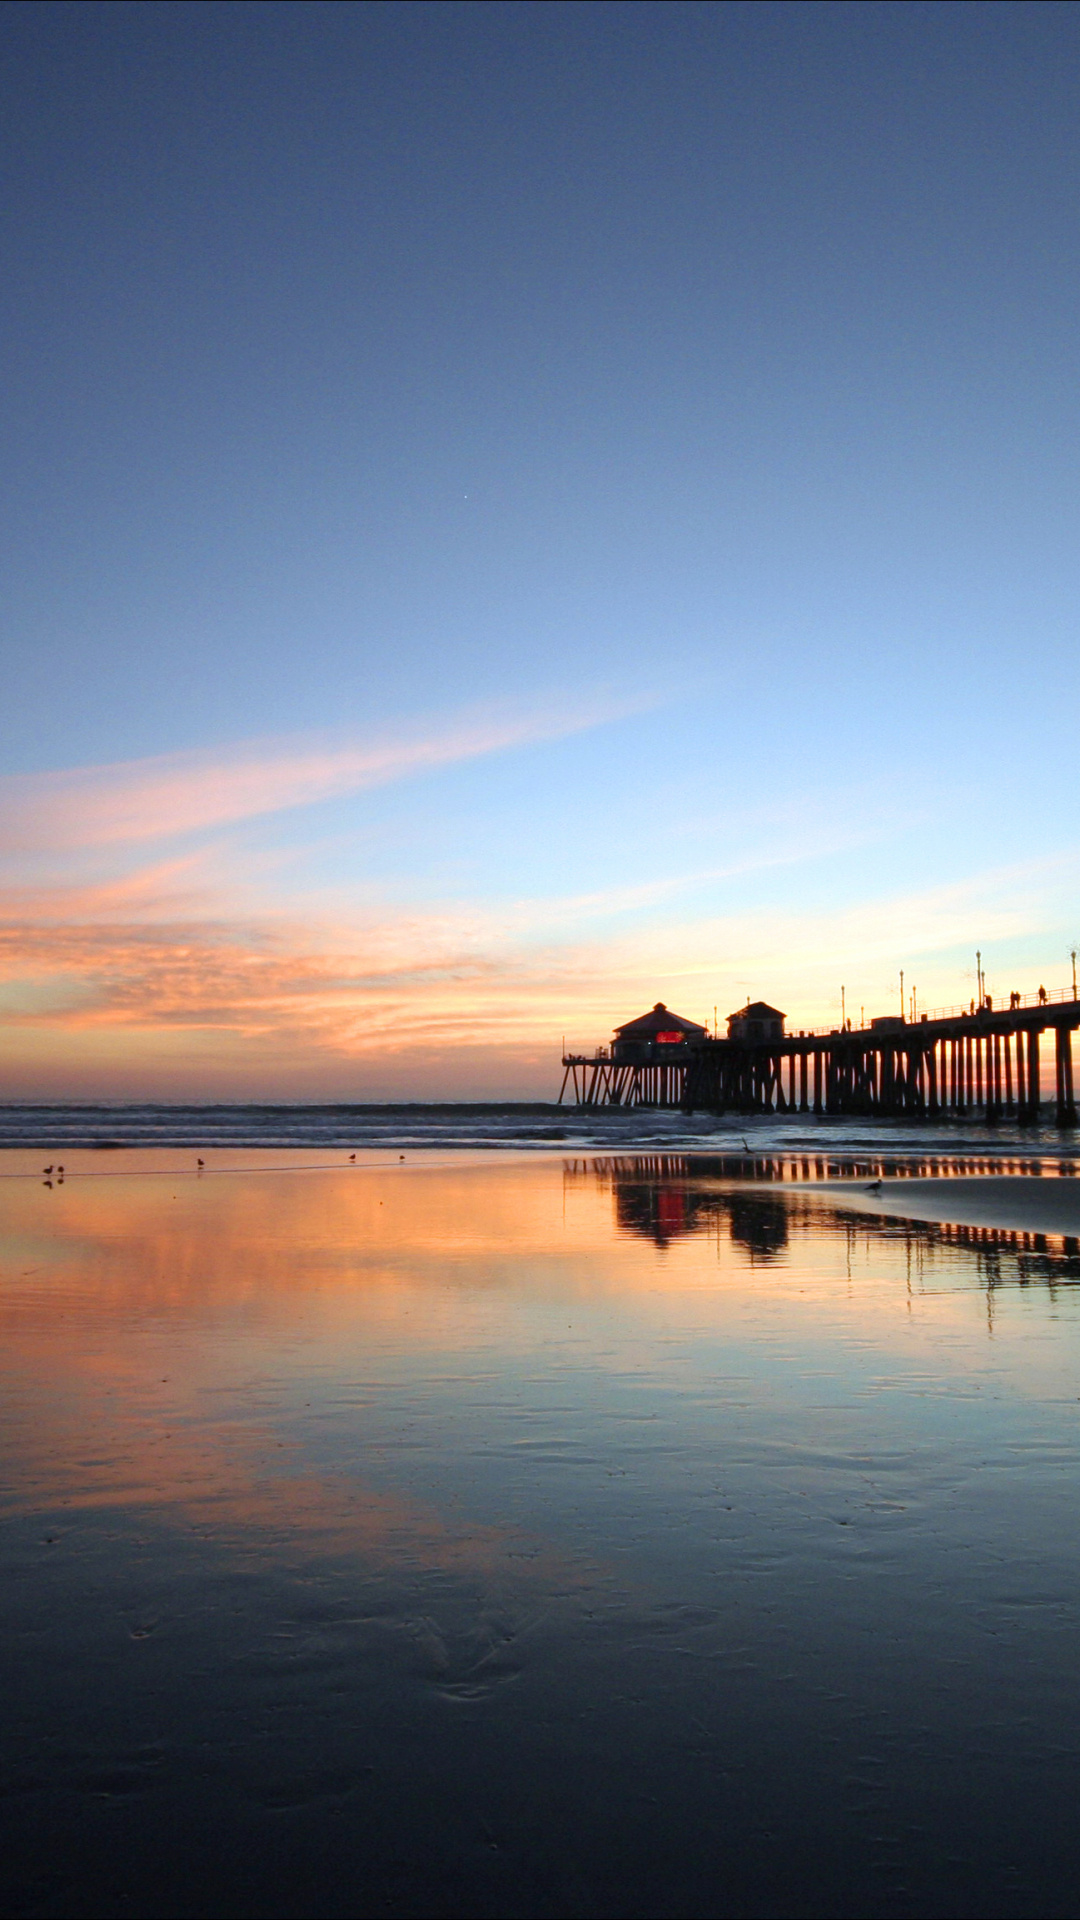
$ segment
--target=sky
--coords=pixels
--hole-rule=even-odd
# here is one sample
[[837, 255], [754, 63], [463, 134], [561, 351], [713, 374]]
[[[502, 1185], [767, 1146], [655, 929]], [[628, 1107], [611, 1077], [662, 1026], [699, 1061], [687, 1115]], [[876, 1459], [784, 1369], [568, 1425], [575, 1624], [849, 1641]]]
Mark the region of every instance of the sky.
[[562, 1046], [590, 1047], [658, 999], [696, 1020], [763, 996], [803, 1025], [898, 1008], [900, 968], [921, 1009], [968, 1002], [980, 950], [992, 993], [1066, 985], [1080, 932], [1077, 754], [1080, 551], [1080, 10], [1069, 4], [858, 4], [502, 3], [9, 3], [0, 16], [3, 165], [0, 823], [0, 1077], [7, 1098], [334, 1099], [554, 1098]]

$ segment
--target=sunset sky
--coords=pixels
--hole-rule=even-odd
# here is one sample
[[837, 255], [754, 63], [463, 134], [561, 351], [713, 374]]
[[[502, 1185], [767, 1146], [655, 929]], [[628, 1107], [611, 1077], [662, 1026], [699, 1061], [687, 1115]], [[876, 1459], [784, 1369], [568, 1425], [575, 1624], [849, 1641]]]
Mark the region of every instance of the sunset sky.
[[993, 993], [1065, 984], [1080, 936], [1077, 619], [1080, 602], [1080, 10], [1067, 4], [943, 4], [450, 4], [53, 4], [37, 0], [0, 15], [5, 163], [1, 1012], [4, 1096], [331, 1099], [554, 1097], [561, 1040], [589, 1046], [658, 998], [702, 1021], [762, 995], [808, 1026], [848, 1013], [894, 1011], [900, 967], [926, 1007], [969, 1000], [980, 947]]

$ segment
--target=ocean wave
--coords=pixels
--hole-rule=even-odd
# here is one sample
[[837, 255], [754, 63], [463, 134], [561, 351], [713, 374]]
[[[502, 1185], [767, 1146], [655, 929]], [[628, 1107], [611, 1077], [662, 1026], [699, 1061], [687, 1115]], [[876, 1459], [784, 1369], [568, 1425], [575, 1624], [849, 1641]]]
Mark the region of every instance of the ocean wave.
[[886, 1146], [895, 1151], [954, 1151], [963, 1139], [977, 1142], [982, 1152], [1039, 1144], [1040, 1151], [1073, 1152], [1054, 1128], [988, 1127], [951, 1122], [861, 1121], [844, 1116], [708, 1115], [658, 1109], [579, 1108], [537, 1103], [424, 1103], [375, 1105], [10, 1103], [0, 1106], [0, 1147], [56, 1149], [136, 1147], [329, 1148], [355, 1151], [363, 1148], [586, 1151], [737, 1149], [745, 1139], [754, 1155], [779, 1150], [857, 1151]]

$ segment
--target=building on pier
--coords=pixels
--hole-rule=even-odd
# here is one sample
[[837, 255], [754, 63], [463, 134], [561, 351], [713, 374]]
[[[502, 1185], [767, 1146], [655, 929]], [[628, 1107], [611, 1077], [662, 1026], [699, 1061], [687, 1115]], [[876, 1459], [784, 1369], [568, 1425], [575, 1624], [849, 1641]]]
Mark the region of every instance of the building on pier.
[[673, 1013], [660, 1001], [650, 1012], [616, 1028], [611, 1050], [612, 1059], [617, 1062], [644, 1064], [672, 1061], [677, 1056], [673, 1050], [702, 1042], [707, 1036], [707, 1028]]
[[728, 1039], [737, 1043], [771, 1041], [781, 1041], [784, 1037], [785, 1014], [762, 1001], [752, 1002], [748, 1000], [747, 1005], [727, 1017]]
[[673, 1013], [663, 1002], [657, 1002], [649, 1012], [616, 1028], [610, 1048], [602, 1048], [592, 1055], [565, 1054], [560, 1105], [572, 1085], [574, 1104], [592, 1106], [648, 1106], [678, 1107], [682, 1105], [690, 1056], [708, 1039], [708, 1027]]

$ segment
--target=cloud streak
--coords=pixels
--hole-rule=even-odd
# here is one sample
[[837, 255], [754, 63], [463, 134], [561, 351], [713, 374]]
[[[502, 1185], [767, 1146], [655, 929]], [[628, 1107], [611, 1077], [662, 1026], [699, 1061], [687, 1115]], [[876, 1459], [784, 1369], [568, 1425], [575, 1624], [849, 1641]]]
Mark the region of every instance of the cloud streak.
[[[497, 1097], [552, 1094], [562, 1034], [576, 1047], [608, 1039], [613, 1023], [660, 998], [695, 1019], [725, 1013], [751, 990], [787, 1008], [794, 1026], [822, 1024], [845, 980], [849, 1004], [887, 1011], [895, 1001], [894, 968], [916, 966], [922, 1004], [963, 999], [959, 954], [976, 926], [992, 967], [1023, 960], [1017, 942], [1072, 915], [1080, 856], [1072, 850], [926, 890], [887, 890], [806, 910], [785, 886], [772, 903], [742, 886], [746, 876], [848, 850], [853, 837], [786, 826], [758, 851], [678, 872], [670, 859], [640, 881], [563, 893], [545, 892], [523, 851], [504, 896], [404, 899], [396, 876], [311, 884], [292, 895], [263, 884], [277, 856], [226, 829], [251, 818], [385, 784], [497, 752], [557, 739], [636, 709], [597, 700], [588, 708], [462, 714], [404, 738], [363, 743], [301, 738], [250, 743], [232, 754], [190, 754], [0, 782], [1, 843], [31, 854], [8, 865], [20, 881], [0, 891], [0, 1009], [13, 1096], [95, 1089], [114, 1095], [215, 1097]], [[1034, 984], [1011, 970], [993, 989]], [[120, 857], [84, 859], [87, 847]]]
[[224, 827], [257, 817], [340, 798], [504, 751], [557, 740], [641, 710], [648, 702], [619, 701], [600, 695], [575, 700], [572, 707], [554, 703], [522, 709], [490, 708], [463, 713], [413, 733], [365, 741], [299, 736], [250, 742], [220, 752], [192, 751], [100, 766], [0, 777], [0, 851], [9, 854], [33, 854], [127, 845]]
[[[597, 1039], [652, 989], [689, 998], [680, 1011], [693, 1013], [716, 995], [737, 1001], [736, 982], [748, 971], [772, 991], [788, 992], [795, 982], [815, 997], [857, 961], [868, 984], [889, 981], [900, 937], [904, 955], [934, 971], [938, 955], [963, 941], [974, 913], [991, 941], [1006, 942], [1051, 910], [1054, 897], [1075, 883], [1077, 860], [1073, 856], [1045, 862], [1043, 875], [999, 869], [963, 883], [807, 917], [769, 910], [720, 914], [626, 931], [599, 944], [536, 901], [531, 926], [490, 906], [331, 920], [244, 921], [227, 916], [149, 924], [120, 915], [105, 924], [9, 917], [0, 923], [0, 982], [48, 979], [54, 983], [51, 1007], [40, 1002], [15, 1021], [78, 1027], [203, 1028], [253, 1034], [288, 1030], [331, 1052], [350, 1055], [428, 1045], [497, 1044], [550, 1037], [568, 1018], [595, 1026]], [[1028, 898], [1015, 899], [1026, 878]]]

